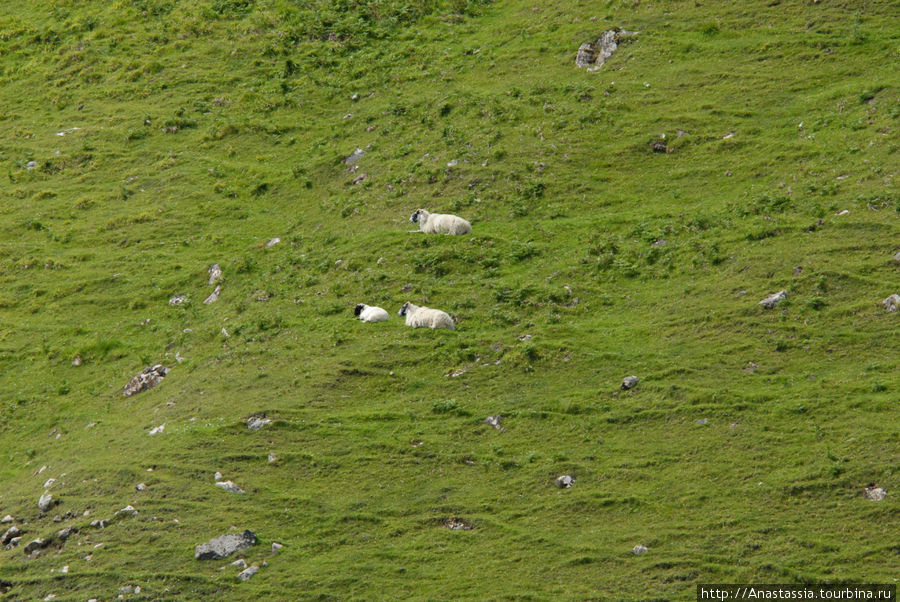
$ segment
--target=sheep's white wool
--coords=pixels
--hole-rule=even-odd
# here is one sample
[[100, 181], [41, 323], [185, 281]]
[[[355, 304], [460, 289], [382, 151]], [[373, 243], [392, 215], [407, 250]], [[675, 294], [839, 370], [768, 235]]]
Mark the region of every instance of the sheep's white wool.
[[419, 224], [420, 231], [424, 233], [442, 233], [454, 235], [469, 234], [473, 232], [470, 223], [464, 219], [455, 215], [449, 214], [432, 214], [423, 209], [418, 209], [410, 216], [410, 221]]
[[416, 306], [408, 302], [403, 305], [398, 314], [406, 317], [406, 325], [415, 328], [429, 328], [436, 329], [440, 328], [452, 330], [456, 330], [453, 320], [447, 313], [440, 310]]
[[355, 308], [354, 313], [362, 322], [374, 322], [387, 321], [389, 317], [388, 312], [380, 307], [370, 306], [363, 304], [358, 304]]

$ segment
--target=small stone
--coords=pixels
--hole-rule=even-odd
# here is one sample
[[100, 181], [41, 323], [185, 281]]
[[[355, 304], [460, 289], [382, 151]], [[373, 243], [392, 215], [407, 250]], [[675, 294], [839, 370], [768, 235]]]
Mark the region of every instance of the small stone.
[[346, 165], [352, 165], [359, 161], [367, 152], [361, 148], [357, 148], [352, 154], [348, 156], [342, 161]]
[[246, 530], [241, 533], [235, 533], [219, 536], [203, 544], [196, 546], [195, 551], [195, 559], [201, 560], [210, 559], [222, 559], [238, 551], [246, 549], [256, 544], [257, 539], [255, 533], [249, 530]]
[[259, 570], [259, 565], [253, 565], [238, 574], [238, 578], [243, 581], [247, 581], [256, 574]]
[[72, 527], [67, 527], [57, 532], [57, 538], [62, 541], [65, 541], [73, 534], [74, 530]]
[[15, 519], [9, 514], [8, 514], [1, 519], [0, 520], [0, 524], [11, 523], [9, 522], [14, 522]]
[[575, 478], [570, 475], [563, 475], [554, 480], [555, 485], [559, 488], [571, 488], [575, 482]]
[[132, 505], [127, 505], [126, 507], [120, 510], [116, 514], [116, 516], [134, 516], [138, 514], [138, 512]]
[[750, 361], [743, 369], [744, 372], [751, 373], [751, 374], [756, 372], [759, 367], [755, 362]]
[[123, 395], [129, 397], [143, 391], [151, 389], [157, 386], [167, 374], [169, 369], [160, 364], [158, 364], [147, 368], [133, 378], [129, 382], [124, 388]]
[[886, 495], [886, 491], [880, 487], [876, 487], [873, 483], [869, 486], [864, 489], [864, 495], [867, 500], [874, 501], [881, 501], [885, 499]]
[[628, 390], [633, 388], [639, 383], [640, 379], [636, 376], [629, 376], [624, 378], [620, 388], [623, 390]]
[[253, 431], [258, 430], [272, 423], [271, 419], [265, 418], [256, 417], [252, 417], [247, 420], [247, 425], [248, 429]]
[[651, 246], [656, 247], [661, 247], [666, 245], [667, 244], [667, 240], [663, 239], [656, 240], [658, 241], [653, 242]]
[[62, 522], [63, 518], [59, 515], [55, 515], [53, 518], [53, 522], [57, 523]]
[[470, 530], [474, 527], [467, 521], [463, 519], [459, 518], [450, 518], [443, 521], [443, 525], [447, 528], [451, 530]]
[[72, 360], [72, 365], [76, 367], [80, 366], [83, 364], [83, 360], [80, 355], [76, 355]]
[[147, 488], [146, 484], [142, 483], [138, 483], [135, 487], [137, 491], [143, 491], [147, 489]]
[[893, 255], [893, 259], [898, 262], [900, 262], [900, 251], [899, 251]]
[[43, 488], [46, 489], [53, 485], [56, 481], [56, 479], [55, 478], [51, 478], [44, 482]]
[[218, 285], [214, 290], [203, 302], [204, 304], [208, 305], [218, 300], [221, 289], [221, 285]]
[[632, 549], [632, 553], [637, 556], [637, 555], [641, 555], [649, 551], [647, 547], [643, 545], [639, 544]]
[[69, 570], [69, 566], [67, 564], [60, 569], [60, 573], [67, 574]]
[[56, 594], [52, 593], [50, 593], [43, 598], [44, 602], [48, 602], [56, 598]]
[[119, 590], [121, 594], [130, 594], [134, 591], [134, 587], [130, 585], [122, 587]]
[[848, 209], [844, 209], [836, 214], [838, 216], [842, 216], [847, 215], [851, 212]]
[[231, 566], [237, 566], [243, 569], [247, 568], [248, 565], [244, 559], [238, 559], [232, 562], [231, 561]]
[[458, 160], [454, 159], [447, 163], [447, 167], [454, 167], [459, 164]]
[[17, 537], [11, 538], [9, 542], [5, 547], [6, 550], [10, 550], [18, 546], [22, 538], [21, 536]]
[[222, 473], [217, 471], [214, 475], [214, 480], [219, 481], [220, 479], [221, 481], [223, 477]]
[[5, 532], [0, 537], [0, 544], [4, 545], [9, 544], [12, 539], [21, 536], [23, 532], [20, 528], [16, 526], [12, 526]]
[[221, 482], [216, 482], [214, 485], [223, 489], [227, 492], [237, 494], [244, 494], [245, 492], [241, 488], [231, 481], [227, 481]]
[[284, 546], [281, 544], [277, 542], [273, 542], [271, 548], [271, 553], [278, 553]]
[[168, 304], [171, 306], [178, 306], [184, 304], [187, 300], [187, 295], [178, 295], [169, 299]]
[[707, 418], [703, 418], [695, 421], [695, 425], [700, 426], [706, 425], [708, 423], [708, 419]]
[[493, 416], [489, 416], [485, 418], [483, 422], [492, 426], [499, 431], [501, 429], [502, 415], [495, 415]]
[[778, 303], [787, 297], [787, 292], [784, 290], [778, 292], [770, 295], [766, 298], [757, 304], [760, 305], [767, 309], [771, 309], [775, 307]]
[[25, 164], [25, 168], [28, 170], [31, 170], [37, 167], [37, 162], [33, 160], [31, 161], [30, 161]]
[[24, 553], [28, 555], [37, 550], [45, 548], [48, 544], [42, 538], [37, 538], [26, 545], [24, 549]]
[[109, 519], [102, 519], [98, 520], [95, 520], [90, 523], [90, 526], [96, 528], [105, 529], [110, 523]]
[[793, 275], [796, 276], [802, 275], [801, 274], [804, 268], [801, 266], [796, 266], [793, 271]]
[[38, 508], [43, 512], [45, 512], [54, 505], [54, 501], [52, 495], [48, 493], [46, 493], [40, 497], [38, 504]]
[[896, 294], [892, 294], [892, 295], [882, 301], [887, 311], [892, 313], [898, 311], [900, 308], [900, 295]]
[[222, 279], [223, 274], [219, 264], [213, 264], [208, 270], [209, 277], [208, 284], [210, 286], [212, 286]]
[[268, 463], [273, 463], [277, 461], [277, 455], [273, 452], [272, 452], [268, 454]]
[[159, 434], [163, 432], [165, 428], [165, 423], [153, 428], [149, 431], [149, 435], [154, 435]]
[[281, 242], [281, 239], [278, 237], [276, 237], [271, 239], [265, 244], [265, 248], [270, 248]]

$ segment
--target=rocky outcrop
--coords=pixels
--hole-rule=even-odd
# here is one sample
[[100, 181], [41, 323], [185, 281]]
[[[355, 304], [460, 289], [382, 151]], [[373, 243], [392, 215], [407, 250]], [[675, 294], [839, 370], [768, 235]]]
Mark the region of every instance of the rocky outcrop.
[[579, 48], [576, 55], [576, 66], [582, 68], [587, 68], [588, 71], [594, 71], [600, 68], [610, 57], [617, 49], [619, 44], [636, 36], [640, 32], [618, 29], [613, 29], [604, 32], [595, 42], [587, 42], [582, 44]]
[[256, 534], [252, 531], [246, 530], [241, 533], [229, 534], [217, 537], [203, 544], [196, 546], [195, 551], [195, 559], [201, 560], [212, 559], [223, 559], [238, 551], [250, 548], [257, 543]]
[[123, 392], [124, 396], [129, 397], [140, 392], [156, 387], [167, 374], [168, 368], [162, 365], [155, 365], [146, 369], [134, 377], [129, 382], [124, 388]]

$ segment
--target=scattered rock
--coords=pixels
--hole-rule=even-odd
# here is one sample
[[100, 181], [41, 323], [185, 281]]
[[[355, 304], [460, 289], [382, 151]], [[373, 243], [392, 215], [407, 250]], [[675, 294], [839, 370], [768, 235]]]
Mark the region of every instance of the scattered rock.
[[581, 45], [578, 50], [576, 57], [576, 67], [587, 67], [589, 71], [594, 71], [600, 68], [609, 58], [617, 48], [618, 44], [636, 35], [640, 32], [617, 29], [613, 29], [605, 32], [593, 43], [588, 42]]
[[885, 299], [882, 302], [888, 312], [896, 312], [900, 306], [900, 295], [896, 294], [892, 294], [892, 295]]
[[110, 523], [110, 519], [101, 519], [99, 520], [95, 520], [90, 523], [90, 526], [96, 528], [105, 529]]
[[[735, 136], [736, 135], [736, 131], [732, 131], [723, 136], [723, 140], [729, 139]], [[731, 175], [730, 171], [725, 175]]]
[[178, 306], [184, 304], [187, 300], [187, 295], [178, 295], [169, 299], [168, 304], [171, 306]]
[[246, 569], [248, 565], [244, 559], [238, 559], [232, 562], [231, 561], [231, 566], [235, 566], [239, 567], [243, 569]]
[[660, 239], [654, 242], [653, 242], [651, 246], [656, 247], [661, 247], [666, 245], [668, 240], [664, 239]]
[[270, 248], [281, 242], [281, 240], [279, 237], [275, 237], [271, 239], [265, 244], [265, 248]]
[[899, 251], [893, 255], [893, 259], [898, 262], [900, 262], [900, 251]]
[[636, 376], [629, 376], [624, 378], [620, 388], [623, 390], [628, 390], [633, 388], [639, 383], [640, 379]]
[[676, 129], [677, 138], [680, 138], [684, 136], [690, 135], [690, 133], [686, 131], [681, 129]]
[[67, 527], [57, 532], [57, 539], [64, 542], [76, 531], [71, 527]]
[[447, 528], [451, 530], [470, 530], [474, 527], [469, 522], [463, 519], [459, 518], [449, 518], [444, 520], [442, 524]]
[[708, 419], [707, 418], [703, 418], [695, 421], [695, 425], [700, 426], [706, 425], [708, 423]]
[[767, 309], [771, 309], [775, 307], [779, 302], [787, 297], [787, 293], [784, 289], [780, 291], [770, 295], [766, 298], [757, 304], [760, 305]]
[[485, 418], [483, 422], [492, 426], [499, 431], [501, 429], [502, 415], [495, 415], [493, 416], [489, 416]]
[[9, 514], [8, 514], [1, 519], [0, 520], [0, 524], [2, 524], [14, 522], [15, 519]]
[[41, 549], [45, 548], [50, 543], [40, 538], [37, 538], [26, 545], [24, 549], [25, 554], [29, 555], [35, 551]]
[[220, 481], [215, 483], [215, 487], [216, 486], [221, 488], [227, 492], [237, 494], [243, 494], [246, 492], [230, 480], [227, 481]]
[[344, 165], [353, 165], [357, 162], [367, 153], [363, 148], [358, 148], [343, 160]]
[[51, 478], [46, 481], [45, 482], [43, 486], [44, 489], [48, 489], [50, 487], [56, 482], [56, 478]]
[[672, 152], [666, 145], [663, 141], [658, 140], [651, 143], [651, 151], [658, 153], [670, 153]]
[[16, 526], [12, 526], [5, 532], [0, 537], [0, 544], [6, 545], [10, 543], [13, 538], [19, 537], [24, 533], [20, 528]]
[[208, 270], [209, 278], [208, 282], [209, 286], [212, 286], [222, 279], [222, 271], [219, 264], [213, 264]]
[[221, 473], [217, 471], [214, 475], [214, 479], [215, 481], [219, 481], [222, 480], [223, 476], [222, 473]]
[[864, 491], [864, 495], [867, 500], [874, 501], [881, 501], [885, 499], [886, 495], [886, 491], [880, 487], [876, 487], [874, 483], [866, 487]]
[[454, 159], [447, 163], [447, 167], [454, 167], [459, 164], [458, 160]]
[[21, 536], [17, 537], [11, 538], [8, 544], [6, 544], [5, 548], [6, 550], [10, 550], [18, 546], [22, 538]]
[[167, 374], [168, 368], [160, 364], [157, 364], [144, 370], [133, 378], [129, 382], [124, 388], [123, 395], [128, 397], [146, 390], [156, 387]]
[[143, 483], [139, 483], [135, 487], [137, 491], [142, 491], [146, 490], [147, 486]]
[[851, 212], [848, 209], [844, 209], [836, 214], [838, 216], [842, 216], [847, 215]]
[[632, 553], [635, 555], [641, 555], [649, 551], [647, 547], [643, 545], [639, 544], [632, 549]]
[[802, 275], [801, 274], [804, 268], [801, 266], [796, 266], [793, 271], [793, 275], [796, 276]]
[[277, 456], [274, 452], [270, 452], [268, 455], [268, 463], [273, 463], [277, 461]]
[[195, 551], [195, 559], [201, 560], [212, 559], [223, 559], [238, 551], [250, 548], [257, 543], [256, 533], [247, 529], [241, 533], [236, 533], [224, 535], [214, 538], [203, 544], [196, 546]]
[[252, 565], [244, 570], [238, 574], [238, 578], [243, 581], [247, 581], [256, 574], [259, 570], [259, 565]]
[[562, 475], [555, 479], [554, 484], [559, 488], [571, 488], [575, 481], [574, 477], [570, 475]]
[[218, 300], [221, 289], [221, 285], [218, 285], [214, 290], [203, 302], [204, 304], [208, 305]]
[[72, 360], [72, 365], [77, 367], [82, 365], [83, 361], [83, 360], [80, 355], [76, 355]]
[[28, 170], [32, 170], [37, 167], [37, 162], [33, 160], [31, 161], [30, 161], [25, 164], [25, 168]]
[[47, 511], [54, 505], [54, 501], [52, 495], [48, 493], [43, 494], [38, 501], [38, 508], [43, 512]]
[[750, 361], [743, 369], [744, 372], [751, 373], [751, 374], [756, 372], [759, 367], [755, 362]]
[[120, 510], [116, 514], [116, 516], [134, 516], [138, 514], [138, 512], [132, 505], [127, 505], [126, 507]]
[[149, 435], [155, 435], [163, 432], [165, 428], [165, 423], [153, 428], [149, 431]]
[[249, 430], [255, 431], [260, 429], [271, 424], [272, 420], [267, 418], [261, 417], [250, 417], [247, 421], [247, 426]]
[[271, 548], [271, 553], [278, 553], [284, 546], [281, 544], [277, 542], [273, 542]]

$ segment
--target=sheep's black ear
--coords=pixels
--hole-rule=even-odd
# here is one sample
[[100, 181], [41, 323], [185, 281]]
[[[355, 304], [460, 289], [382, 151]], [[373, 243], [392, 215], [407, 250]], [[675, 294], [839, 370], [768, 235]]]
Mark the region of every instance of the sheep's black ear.
[[355, 317], [360, 315], [363, 308], [363, 304], [357, 304], [354, 309], [354, 313]]

